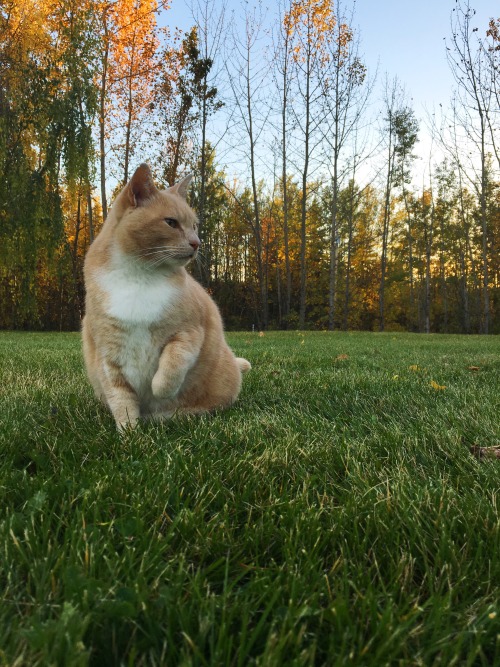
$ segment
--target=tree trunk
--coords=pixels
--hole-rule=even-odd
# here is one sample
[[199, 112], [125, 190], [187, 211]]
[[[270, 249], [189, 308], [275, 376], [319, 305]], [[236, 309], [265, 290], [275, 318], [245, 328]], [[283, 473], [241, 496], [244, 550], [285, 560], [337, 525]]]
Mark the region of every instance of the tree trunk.
[[430, 222], [428, 226], [424, 221], [424, 236], [426, 252], [425, 271], [425, 284], [424, 307], [424, 319], [425, 333], [430, 334], [430, 315], [431, 293], [431, 258], [433, 238], [434, 212], [432, 203], [431, 205]]
[[300, 253], [300, 301], [299, 326], [302, 330], [305, 325], [306, 295], [306, 227], [307, 205], [307, 182], [309, 162], [310, 120], [310, 49], [308, 46], [307, 58], [306, 81], [306, 105], [305, 128], [305, 143], [304, 164], [302, 176], [301, 215], [301, 232], [300, 236], [301, 240]]
[[106, 174], [105, 145], [105, 120], [106, 112], [105, 105], [106, 101], [107, 73], [109, 53], [108, 28], [106, 15], [104, 10], [103, 16], [104, 36], [104, 52], [101, 79], [100, 94], [99, 134], [100, 160], [101, 207], [104, 221], [107, 216]]
[[87, 192], [87, 211], [88, 215], [89, 233], [89, 244], [93, 243], [94, 237], [93, 213], [92, 201], [91, 190], [90, 185], [88, 185]]
[[355, 174], [355, 167], [354, 169], [351, 184], [351, 192], [348, 222], [348, 237], [347, 260], [345, 285], [344, 302], [343, 325], [343, 330], [347, 332], [348, 328], [349, 307], [350, 301], [350, 284], [352, 255], [352, 245], [354, 226], [354, 206], [355, 180], [354, 182]]
[[282, 176], [283, 198], [283, 232], [284, 236], [285, 270], [286, 282], [284, 315], [288, 327], [288, 319], [290, 314], [291, 304], [291, 272], [289, 250], [289, 233], [288, 218], [289, 214], [288, 197], [287, 168], [287, 144], [288, 140], [287, 135], [287, 106], [288, 98], [287, 89], [288, 83], [287, 79], [288, 73], [288, 37], [286, 37], [284, 62], [283, 77], [282, 127]]
[[261, 230], [260, 210], [258, 198], [258, 192], [255, 169], [255, 149], [253, 129], [253, 118], [251, 104], [250, 73], [250, 57], [248, 54], [247, 67], [247, 102], [248, 124], [248, 130], [250, 146], [250, 159], [252, 190], [254, 213], [254, 230], [256, 243], [258, 274], [260, 292], [262, 327], [267, 329], [268, 319], [268, 303], [262, 256], [263, 252]]
[[128, 182], [130, 150], [131, 129], [132, 121], [133, 108], [132, 89], [132, 67], [131, 69], [129, 79], [129, 92], [127, 112], [126, 132], [125, 143], [124, 168], [124, 174], [123, 183], [124, 185]]
[[389, 152], [387, 173], [385, 193], [382, 239], [381, 270], [381, 277], [379, 291], [379, 312], [380, 316], [379, 327], [379, 331], [383, 332], [385, 328], [385, 283], [387, 259], [388, 239], [390, 216], [390, 201], [392, 185], [393, 169], [393, 159], [394, 161], [392, 142], [392, 125], [389, 134]]

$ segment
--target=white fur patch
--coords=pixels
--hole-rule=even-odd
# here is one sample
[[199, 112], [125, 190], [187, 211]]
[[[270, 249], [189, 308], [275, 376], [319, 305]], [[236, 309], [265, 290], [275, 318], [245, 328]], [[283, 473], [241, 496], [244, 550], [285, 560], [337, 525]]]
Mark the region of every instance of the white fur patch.
[[110, 316], [130, 324], [142, 324], [147, 326], [161, 319], [165, 312], [175, 306], [178, 296], [178, 289], [170, 284], [167, 276], [159, 273], [149, 272], [142, 266], [119, 251], [115, 248], [109, 267], [105, 269], [101, 269], [96, 276], [97, 282], [107, 296], [106, 312]]
[[128, 329], [121, 348], [119, 358], [119, 362], [124, 376], [137, 393], [140, 399], [151, 395], [151, 380], [157, 370], [160, 350], [152, 345], [151, 334], [148, 327], [143, 325], [132, 325]]

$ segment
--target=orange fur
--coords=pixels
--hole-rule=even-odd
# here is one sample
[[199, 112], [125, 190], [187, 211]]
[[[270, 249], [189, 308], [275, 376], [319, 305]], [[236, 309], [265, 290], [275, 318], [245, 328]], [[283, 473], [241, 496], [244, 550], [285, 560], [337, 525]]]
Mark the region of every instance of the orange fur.
[[217, 306], [206, 292], [187, 272], [185, 267], [196, 255], [199, 244], [196, 216], [185, 200], [189, 177], [169, 189], [160, 191], [155, 187], [148, 165], [141, 165], [115, 201], [101, 232], [89, 249], [85, 263], [86, 309], [82, 332], [84, 356], [89, 379], [97, 395], [110, 409], [120, 430], [128, 426], [133, 427], [141, 415], [156, 418], [170, 417], [175, 411], [199, 413], [227, 406], [235, 401], [240, 391], [242, 373], [250, 369], [249, 361], [235, 357], [225, 341], [222, 322]]

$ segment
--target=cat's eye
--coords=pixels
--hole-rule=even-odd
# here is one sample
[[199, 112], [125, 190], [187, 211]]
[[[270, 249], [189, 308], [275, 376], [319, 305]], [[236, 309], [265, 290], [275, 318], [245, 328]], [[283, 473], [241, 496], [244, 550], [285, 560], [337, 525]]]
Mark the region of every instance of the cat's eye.
[[170, 226], [173, 228], [177, 228], [178, 226], [178, 222], [176, 219], [170, 218], [165, 218], [165, 222]]

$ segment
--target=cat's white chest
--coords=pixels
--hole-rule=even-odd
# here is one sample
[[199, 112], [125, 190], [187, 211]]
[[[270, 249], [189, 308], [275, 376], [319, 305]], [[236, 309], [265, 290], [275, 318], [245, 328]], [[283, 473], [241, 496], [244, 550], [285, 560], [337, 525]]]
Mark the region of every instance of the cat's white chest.
[[130, 325], [142, 325], [149, 326], [164, 317], [167, 311], [175, 307], [179, 294], [178, 288], [170, 282], [167, 276], [160, 274], [146, 272], [132, 263], [121, 258], [114, 261], [109, 268], [100, 271], [97, 276], [97, 282], [105, 294], [105, 302], [104, 307], [108, 315]]
[[115, 361], [120, 365], [123, 375], [142, 399], [148, 400], [151, 389], [151, 381], [157, 369], [161, 349], [152, 332], [152, 325], [168, 318], [168, 313], [177, 306], [180, 296], [179, 290], [165, 275], [146, 272], [122, 255], [120, 257], [116, 252], [109, 266], [97, 273], [95, 278], [103, 294], [103, 307], [107, 315], [118, 320], [122, 331]]

